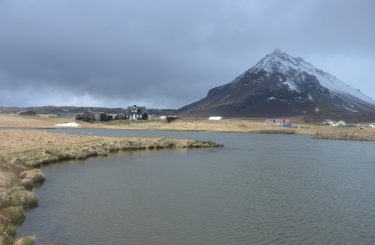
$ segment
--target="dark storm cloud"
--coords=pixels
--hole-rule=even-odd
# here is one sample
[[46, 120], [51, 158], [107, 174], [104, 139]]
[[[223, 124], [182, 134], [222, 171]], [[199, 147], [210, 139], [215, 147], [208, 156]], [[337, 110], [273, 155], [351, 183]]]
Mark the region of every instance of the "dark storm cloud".
[[279, 47], [292, 55], [303, 57], [375, 98], [375, 88], [371, 76], [375, 61], [374, 1], [309, 1], [305, 0], [271, 1], [214, 1], [142, 0], [138, 1], [48, 0], [31, 1], [25, 0], [0, 0], [0, 105], [33, 105], [52, 104], [122, 106], [134, 103], [140, 103], [156, 107], [179, 107], [204, 96], [209, 88], [228, 82], [253, 65], [266, 54]]

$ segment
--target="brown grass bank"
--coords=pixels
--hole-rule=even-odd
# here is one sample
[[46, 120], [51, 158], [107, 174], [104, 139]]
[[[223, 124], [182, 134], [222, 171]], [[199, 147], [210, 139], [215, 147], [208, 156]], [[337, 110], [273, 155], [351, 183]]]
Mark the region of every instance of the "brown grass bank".
[[375, 129], [369, 128], [362, 128], [364, 129], [356, 128], [347, 128], [343, 129], [338, 128], [338, 129], [327, 131], [318, 132], [312, 137], [315, 139], [339, 140], [370, 141], [375, 141]]
[[23, 222], [25, 217], [24, 213], [24, 209], [38, 206], [38, 199], [31, 189], [39, 183], [44, 182], [44, 175], [40, 169], [41, 165], [73, 159], [80, 160], [97, 156], [105, 156], [110, 153], [122, 151], [145, 150], [181, 148], [215, 147], [222, 146], [211, 141], [204, 141], [177, 139], [151, 138], [118, 138], [87, 136], [78, 136], [50, 133], [39, 131], [29, 130], [0, 130], [0, 245], [6, 245], [15, 243], [20, 244], [24, 241], [30, 242], [33, 237], [21, 238], [15, 241], [16, 227]]

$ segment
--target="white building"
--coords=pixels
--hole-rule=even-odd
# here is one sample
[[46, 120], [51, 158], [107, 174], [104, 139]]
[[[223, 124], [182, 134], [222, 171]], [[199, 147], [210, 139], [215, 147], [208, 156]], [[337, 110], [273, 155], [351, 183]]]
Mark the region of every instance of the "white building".
[[222, 118], [221, 116], [211, 116], [207, 119], [210, 120], [218, 121], [223, 119]]
[[332, 126], [337, 127], [346, 127], [347, 125], [348, 124], [344, 121], [340, 120], [341, 121], [335, 122], [333, 123]]

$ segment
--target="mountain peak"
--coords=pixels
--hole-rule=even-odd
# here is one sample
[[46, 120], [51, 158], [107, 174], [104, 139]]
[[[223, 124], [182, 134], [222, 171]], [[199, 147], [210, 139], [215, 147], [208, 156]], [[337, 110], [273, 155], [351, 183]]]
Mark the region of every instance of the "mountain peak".
[[284, 53], [281, 49], [277, 48], [273, 51], [273, 54], [279, 54]]
[[316, 71], [317, 69], [307, 62], [305, 61], [301, 58], [297, 57], [293, 57], [277, 48], [273, 53], [267, 55], [262, 59], [251, 69], [250, 68], [251, 71], [258, 70], [263, 70], [270, 73], [275, 72], [287, 73], [288, 71], [293, 70], [297, 71], [304, 70], [314, 70]]
[[[292, 86], [295, 82], [297, 74], [306, 74], [313, 75], [318, 80], [321, 85], [329, 90], [334, 93], [341, 93], [343, 92], [351, 96], [359, 98], [364, 101], [371, 104], [375, 104], [374, 100], [355, 89], [354, 89], [341, 81], [334, 76], [319, 69], [307, 62], [303, 59], [299, 57], [294, 57], [284, 52], [279, 49], [275, 49], [273, 53], [267, 55], [262, 59], [253, 67], [244, 73], [250, 73], [264, 71], [268, 74], [275, 73], [280, 73], [286, 76]], [[239, 80], [234, 80], [237, 82]]]
[[212, 89], [208, 92], [207, 96], [199, 101], [178, 110], [183, 113], [202, 114], [206, 113], [227, 116], [257, 116], [304, 115], [310, 115], [314, 117], [319, 114], [323, 116], [341, 113], [352, 113], [367, 115], [375, 115], [375, 103], [372, 99], [333, 76], [315, 67], [301, 58], [291, 56], [278, 48], [262, 59], [253, 67], [246, 71], [229, 83]]

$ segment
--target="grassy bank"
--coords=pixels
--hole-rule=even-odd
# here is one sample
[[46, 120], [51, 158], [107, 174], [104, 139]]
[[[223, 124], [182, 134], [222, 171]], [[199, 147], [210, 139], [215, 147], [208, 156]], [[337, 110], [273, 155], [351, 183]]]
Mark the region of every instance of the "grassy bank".
[[323, 132], [318, 132], [312, 137], [315, 139], [338, 140], [345, 140], [366, 141], [375, 141], [375, 129], [365, 129], [351, 128], [347, 128], [345, 129], [334, 130]]
[[69, 160], [82, 160], [90, 157], [101, 156], [121, 151], [147, 150], [179, 148], [216, 147], [221, 146], [211, 141], [184, 140], [180, 139], [146, 138], [145, 139], [133, 138], [118, 138], [87, 136], [77, 136], [49, 133], [40, 131], [0, 130], [0, 245], [6, 244], [30, 244], [24, 242], [30, 242], [32, 237], [21, 238], [17, 241], [15, 240], [16, 228], [25, 219], [24, 209], [38, 206], [38, 199], [32, 191], [33, 187], [44, 182], [44, 175], [40, 168], [42, 165]]
[[260, 130], [256, 131], [256, 133], [265, 134], [296, 134], [296, 130], [292, 129], [280, 128], [280, 129], [264, 130]]

